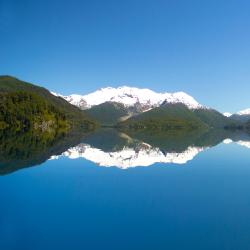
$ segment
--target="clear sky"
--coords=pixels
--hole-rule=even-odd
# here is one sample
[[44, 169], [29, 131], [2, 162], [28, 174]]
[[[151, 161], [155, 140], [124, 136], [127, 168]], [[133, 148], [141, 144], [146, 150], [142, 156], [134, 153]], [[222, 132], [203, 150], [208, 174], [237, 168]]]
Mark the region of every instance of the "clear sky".
[[233, 1], [229, 0], [39, 0], [0, 0], [0, 74], [8, 74], [43, 86], [51, 90], [64, 94], [78, 93], [84, 94], [101, 87], [126, 85], [151, 88], [156, 91], [184, 91], [190, 94], [203, 104], [213, 107], [221, 111], [236, 111], [250, 107], [250, 1], [237, 0]]

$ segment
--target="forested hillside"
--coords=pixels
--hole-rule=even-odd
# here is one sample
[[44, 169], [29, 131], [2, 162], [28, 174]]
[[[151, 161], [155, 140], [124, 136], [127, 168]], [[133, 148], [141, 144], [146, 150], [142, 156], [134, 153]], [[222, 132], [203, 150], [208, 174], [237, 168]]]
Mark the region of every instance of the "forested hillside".
[[18, 130], [27, 129], [31, 128], [44, 130], [51, 129], [59, 129], [68, 130], [74, 128], [94, 129], [97, 125], [95, 121], [88, 117], [88, 115], [76, 107], [70, 104], [62, 98], [52, 95], [49, 91], [44, 88], [39, 87], [32, 84], [21, 81], [13, 77], [7, 76], [0, 76], [0, 129], [10, 128]]

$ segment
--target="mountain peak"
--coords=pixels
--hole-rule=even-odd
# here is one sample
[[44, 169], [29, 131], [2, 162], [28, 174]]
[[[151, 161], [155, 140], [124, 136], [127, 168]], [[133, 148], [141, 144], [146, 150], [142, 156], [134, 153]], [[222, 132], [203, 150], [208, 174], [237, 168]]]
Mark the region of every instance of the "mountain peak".
[[250, 108], [237, 112], [238, 115], [250, 115]]
[[226, 112], [222, 114], [226, 117], [231, 117], [233, 115], [231, 113], [227, 112]]
[[182, 103], [191, 109], [197, 109], [205, 107], [200, 104], [192, 97], [184, 92], [180, 92], [170, 93], [167, 92], [163, 93], [158, 93], [146, 88], [140, 88], [124, 85], [116, 88], [112, 87], [107, 87], [99, 89], [97, 91], [90, 93], [86, 95], [77, 95], [77, 94], [66, 96], [57, 95], [62, 97], [68, 101], [72, 104], [77, 106], [83, 109], [87, 109], [93, 106], [101, 104], [107, 102], [115, 102], [120, 103], [128, 107], [138, 104], [143, 107], [152, 108], [160, 106], [163, 102], [172, 103]]

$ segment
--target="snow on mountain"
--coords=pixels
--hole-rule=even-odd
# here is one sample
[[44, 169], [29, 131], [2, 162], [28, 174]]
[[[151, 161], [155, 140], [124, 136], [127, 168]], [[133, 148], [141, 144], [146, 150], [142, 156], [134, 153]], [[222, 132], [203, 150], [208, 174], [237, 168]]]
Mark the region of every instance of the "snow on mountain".
[[[193, 159], [196, 155], [206, 148], [200, 147], [196, 147], [190, 146], [184, 151], [180, 153], [172, 152], [166, 153], [162, 152], [159, 148], [154, 148], [146, 143], [142, 143], [140, 148], [135, 149], [127, 147], [124, 147], [122, 150], [114, 152], [105, 152], [98, 148], [94, 148], [87, 144], [80, 144], [77, 146], [69, 149], [61, 155], [62, 156], [67, 157], [71, 159], [84, 158], [95, 163], [100, 166], [107, 167], [111, 167], [115, 166], [121, 169], [127, 169], [133, 167], [144, 166], [148, 166], [152, 165], [156, 163], [167, 163], [184, 164], [189, 161]], [[50, 159], [58, 159], [60, 156], [52, 156]]]
[[64, 96], [60, 94], [54, 92], [50, 92], [54, 95], [58, 97], [64, 98], [67, 101], [73, 105], [74, 105], [82, 109], [86, 109], [88, 106], [87, 102], [85, 100], [82, 95], [74, 94], [68, 96]]
[[236, 142], [238, 144], [245, 147], [250, 148], [250, 141], [244, 141], [240, 140]]
[[241, 118], [243, 119], [244, 117], [248, 118], [246, 117], [250, 116], [250, 108], [248, 109], [246, 109], [233, 114], [228, 112], [223, 113], [224, 116], [229, 117], [236, 119], [241, 119]]
[[235, 114], [239, 115], [250, 115], [250, 108], [248, 109], [247, 109], [240, 111]]
[[231, 117], [233, 115], [231, 113], [227, 112], [223, 113], [223, 115], [227, 117]]
[[246, 147], [250, 149], [250, 141], [244, 141], [242, 140], [234, 141], [230, 139], [226, 139], [222, 142], [225, 144], [228, 144], [235, 143], [241, 146]]
[[55, 92], [51, 91], [52, 92], [49, 92], [55, 96], [59, 97], [63, 97], [63, 96]]
[[85, 95], [81, 95], [73, 94], [68, 96], [64, 96], [51, 92], [55, 95], [63, 98], [72, 104], [77, 106], [83, 109], [91, 108], [92, 106], [101, 104], [107, 102], [116, 102], [121, 103], [128, 107], [137, 104], [141, 105], [148, 109], [160, 106], [164, 101], [171, 103], [182, 103], [186, 105], [189, 109], [194, 109], [205, 108], [194, 99], [194, 98], [183, 92], [169, 93], [157, 93], [149, 89], [141, 89], [133, 87], [122, 86], [117, 88], [109, 87], [100, 89], [92, 93]]
[[223, 142], [225, 144], [229, 144], [233, 143], [233, 140], [228, 138], [226, 139], [224, 139]]

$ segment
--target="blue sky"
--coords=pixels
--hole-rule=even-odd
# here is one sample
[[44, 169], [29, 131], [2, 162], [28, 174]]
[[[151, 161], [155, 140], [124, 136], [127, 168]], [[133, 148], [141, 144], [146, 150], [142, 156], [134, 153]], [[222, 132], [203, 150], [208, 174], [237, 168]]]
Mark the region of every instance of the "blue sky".
[[221, 111], [235, 111], [250, 107], [250, 6], [250, 1], [210, 0], [125, 0], [66, 0], [0, 0], [0, 74], [9, 74], [30, 82], [36, 83], [52, 90], [63, 94], [78, 93], [87, 93], [101, 87], [125, 85], [150, 88], [156, 91], [184, 91], [192, 95], [201, 103], [215, 108]]

